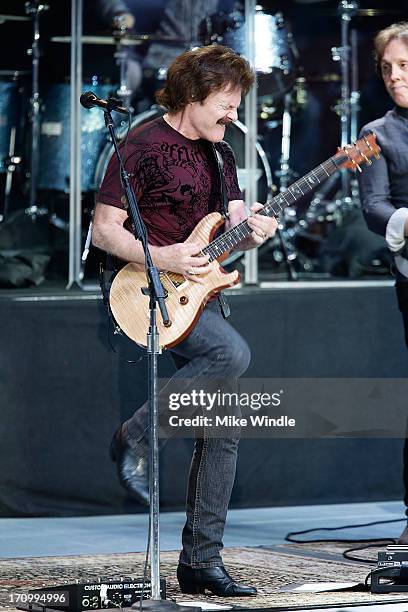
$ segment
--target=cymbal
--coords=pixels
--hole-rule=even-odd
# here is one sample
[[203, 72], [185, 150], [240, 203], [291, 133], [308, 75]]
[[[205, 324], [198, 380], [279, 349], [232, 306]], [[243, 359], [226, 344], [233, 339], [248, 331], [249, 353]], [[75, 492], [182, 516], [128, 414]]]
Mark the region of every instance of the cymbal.
[[16, 78], [30, 74], [30, 71], [24, 70], [25, 71], [17, 70], [0, 70], [0, 77], [9, 77]]
[[[115, 45], [118, 43], [114, 37], [110, 36], [84, 35], [81, 40], [82, 44], [107, 45]], [[71, 36], [55, 36], [51, 38], [51, 42], [61, 43], [65, 43], [70, 44], [72, 39]], [[145, 41], [142, 40], [129, 42], [123, 38], [121, 41], [123, 45], [136, 45], [141, 44]]]
[[26, 16], [20, 16], [10, 15], [0, 14], [0, 24], [2, 24], [6, 22], [7, 21], [30, 21], [31, 19], [30, 17]]
[[373, 17], [391, 14], [395, 14], [396, 15], [401, 13], [402, 11], [398, 9], [381, 9], [367, 8], [365, 9], [358, 9], [357, 12], [357, 16], [368, 17]]
[[127, 33], [125, 36], [126, 39], [131, 40], [139, 40], [157, 42], [161, 42], [161, 41], [165, 42], [186, 43], [186, 40], [183, 38], [171, 36], [164, 34], [157, 33], [153, 34], [137, 34]]
[[[120, 43], [125, 46], [129, 46], [140, 45], [146, 42], [171, 42], [184, 43], [184, 40], [168, 36], [144, 34], [127, 34], [126, 36], [117, 38], [112, 36], [86, 35], [82, 35], [82, 44], [109, 45], [116, 45]], [[71, 43], [71, 36], [56, 36], [51, 38], [51, 42], [62, 43]]]
[[337, 82], [341, 81], [341, 76], [336, 73], [326, 73], [324, 74], [317, 74], [305, 75], [296, 79], [296, 82], [301, 84], [304, 83], [308, 83], [312, 82], [319, 83], [324, 83]]
[[[363, 9], [357, 9], [349, 11], [343, 11], [349, 13], [351, 17], [378, 17], [386, 15], [396, 15], [401, 14], [402, 11], [398, 9], [384, 9], [368, 8]], [[339, 9], [332, 9], [321, 11], [321, 15], [334, 16], [340, 16], [343, 12], [340, 7]]]

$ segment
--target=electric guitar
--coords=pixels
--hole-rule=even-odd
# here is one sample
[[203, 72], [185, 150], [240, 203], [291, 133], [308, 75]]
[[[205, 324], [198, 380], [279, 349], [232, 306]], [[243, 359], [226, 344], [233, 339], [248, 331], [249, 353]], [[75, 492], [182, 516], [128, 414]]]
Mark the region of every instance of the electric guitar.
[[[219, 265], [240, 242], [250, 236], [252, 230], [245, 221], [213, 239], [217, 229], [225, 222], [220, 213], [213, 212], [202, 219], [190, 235], [186, 242], [196, 242], [202, 245], [201, 254], [208, 254], [212, 267], [210, 271], [200, 277], [205, 283], [199, 283], [186, 279], [183, 275], [167, 271], [160, 272], [160, 279], [167, 295], [166, 304], [170, 321], [169, 326], [164, 326], [159, 315], [157, 321], [161, 348], [169, 348], [177, 344], [186, 337], [193, 327], [208, 299], [223, 289], [237, 284], [240, 280], [238, 270], [228, 273]], [[112, 283], [109, 300], [111, 310], [118, 325], [125, 334], [139, 345], [146, 346], [149, 323], [149, 297], [142, 291], [147, 287], [147, 282], [144, 264], [128, 263], [116, 275]], [[317, 187], [339, 169], [344, 168], [361, 171], [360, 164], [371, 164], [371, 157], [379, 158], [380, 149], [374, 134], [369, 134], [352, 145], [347, 145], [338, 149], [336, 154], [297, 181], [286, 190], [270, 200], [258, 214], [278, 217], [285, 207], [292, 205], [302, 197]]]

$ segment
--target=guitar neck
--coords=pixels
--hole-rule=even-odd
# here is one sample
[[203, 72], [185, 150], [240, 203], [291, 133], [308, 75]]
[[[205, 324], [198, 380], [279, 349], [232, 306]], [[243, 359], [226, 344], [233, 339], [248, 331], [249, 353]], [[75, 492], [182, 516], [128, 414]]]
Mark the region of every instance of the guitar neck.
[[[258, 214], [273, 217], [278, 217], [285, 208], [294, 204], [305, 195], [311, 192], [339, 169], [344, 161], [348, 158], [347, 154], [341, 150], [333, 156], [290, 186], [286, 191], [281, 193], [268, 202]], [[225, 253], [230, 251], [241, 242], [251, 235], [252, 230], [245, 220], [228, 231], [221, 235], [204, 248], [202, 252], [209, 255], [211, 261], [216, 259]]]

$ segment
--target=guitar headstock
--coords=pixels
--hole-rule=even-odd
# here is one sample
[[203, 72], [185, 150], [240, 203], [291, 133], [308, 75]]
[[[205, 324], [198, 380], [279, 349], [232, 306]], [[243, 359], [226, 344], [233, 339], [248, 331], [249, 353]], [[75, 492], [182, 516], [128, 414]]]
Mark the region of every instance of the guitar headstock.
[[371, 158], [379, 158], [381, 150], [376, 141], [376, 137], [374, 133], [370, 133], [361, 138], [352, 145], [346, 145], [343, 147], [339, 147], [336, 156], [340, 156], [341, 158], [339, 165], [344, 168], [361, 171], [360, 165], [365, 164], [371, 165]]

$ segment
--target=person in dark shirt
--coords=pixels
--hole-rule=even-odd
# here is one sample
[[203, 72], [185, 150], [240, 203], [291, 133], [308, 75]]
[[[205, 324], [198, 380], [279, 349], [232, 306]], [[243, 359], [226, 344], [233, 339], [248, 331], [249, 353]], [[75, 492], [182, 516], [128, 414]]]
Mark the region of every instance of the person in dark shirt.
[[[402, 315], [405, 332], [405, 341], [408, 348], [408, 252], [407, 247], [408, 225], [408, 39], [408, 22], [401, 22], [392, 25], [379, 32], [375, 39], [375, 54], [377, 66], [387, 91], [396, 106], [380, 118], [364, 126], [361, 131], [361, 137], [370, 132], [375, 133], [382, 152], [381, 158], [358, 177], [363, 213], [369, 229], [385, 237], [388, 246], [394, 256], [398, 305]], [[404, 449], [404, 468], [405, 504], [408, 509], [408, 443], [406, 439]], [[408, 527], [406, 527], [398, 540], [399, 544], [408, 544]]]
[[[245, 219], [253, 232], [238, 248], [255, 248], [274, 235], [277, 225], [276, 219], [258, 213], [263, 206], [256, 202], [248, 219], [238, 182], [233, 152], [223, 140], [226, 127], [236, 119], [242, 95], [246, 94], [254, 82], [254, 74], [247, 61], [231, 50], [219, 44], [184, 52], [170, 66], [165, 87], [157, 93], [157, 101], [168, 110], [164, 115], [138, 128], [130, 134], [124, 162], [131, 177], [143, 219], [148, 229], [150, 249], [154, 263], [159, 269], [182, 274], [189, 283], [202, 282], [211, 265], [207, 255], [199, 255], [201, 245], [185, 241], [198, 222], [211, 211], [222, 211], [220, 177], [213, 144], [222, 160], [222, 171], [228, 203], [227, 230]], [[182, 548], [177, 572], [181, 590], [187, 593], [198, 593], [207, 589], [220, 596], [243, 596], [256, 594], [256, 588], [238, 584], [226, 572], [220, 554], [227, 510], [235, 474], [238, 443], [237, 435], [222, 439], [211, 436], [205, 430], [196, 440], [187, 489], [186, 523], [182, 535]], [[236, 379], [246, 371], [250, 360], [250, 351], [245, 339], [222, 317], [218, 301], [210, 300], [187, 337], [170, 349], [178, 369], [172, 380], [197, 380], [201, 376], [213, 380]], [[126, 262], [145, 263], [142, 246], [129, 231], [129, 221], [124, 205], [117, 159], [112, 157], [101, 186], [94, 218], [93, 244]], [[146, 403], [117, 430], [112, 442], [112, 458], [117, 461], [119, 477], [122, 483], [144, 502], [148, 503], [147, 480], [147, 437], [148, 411]]]

